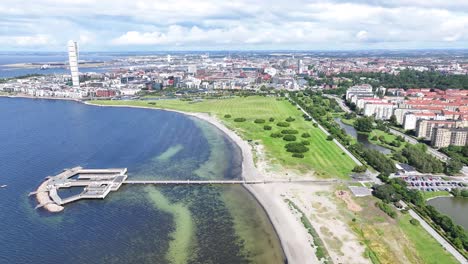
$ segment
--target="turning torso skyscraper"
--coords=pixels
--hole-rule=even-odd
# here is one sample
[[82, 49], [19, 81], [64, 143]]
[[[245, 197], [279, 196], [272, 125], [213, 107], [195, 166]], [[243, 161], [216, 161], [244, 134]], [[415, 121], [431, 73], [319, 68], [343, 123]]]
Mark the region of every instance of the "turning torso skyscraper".
[[71, 40], [69, 41], [68, 42], [68, 46], [69, 64], [71, 73], [73, 88], [79, 89], [80, 87], [79, 81], [78, 60], [78, 46], [77, 42]]

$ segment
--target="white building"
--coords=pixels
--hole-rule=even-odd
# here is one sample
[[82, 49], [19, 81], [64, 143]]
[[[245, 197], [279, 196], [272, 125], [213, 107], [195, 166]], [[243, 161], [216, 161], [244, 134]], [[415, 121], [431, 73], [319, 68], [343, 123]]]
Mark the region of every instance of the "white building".
[[375, 115], [376, 120], [377, 119], [384, 120], [388, 120], [393, 114], [393, 110], [396, 106], [395, 105], [391, 103], [381, 102], [375, 102], [373, 103], [369, 103], [365, 104], [364, 109], [364, 115], [367, 116], [371, 116]]
[[197, 70], [197, 66], [194, 64], [190, 65], [188, 65], [188, 73], [191, 74], [196, 74]]
[[361, 85], [357, 85], [349, 88], [346, 92], [346, 100], [349, 100], [351, 96], [356, 95], [360, 96], [358, 95], [368, 95], [372, 96], [373, 94], [372, 90], [372, 86], [368, 84], [365, 84]]
[[71, 40], [68, 42], [68, 46], [69, 64], [71, 73], [73, 88], [78, 89], [80, 88], [79, 80], [78, 61], [78, 51], [77, 42]]

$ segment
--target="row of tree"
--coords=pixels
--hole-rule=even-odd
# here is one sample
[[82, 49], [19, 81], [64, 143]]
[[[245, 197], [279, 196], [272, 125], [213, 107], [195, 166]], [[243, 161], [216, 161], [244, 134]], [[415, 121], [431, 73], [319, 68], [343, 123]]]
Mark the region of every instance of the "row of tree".
[[411, 88], [427, 88], [450, 89], [468, 89], [468, 75], [451, 75], [436, 71], [419, 71], [408, 69], [406, 69], [399, 72], [399, 74], [383, 73], [370, 72], [350, 73], [342, 73], [337, 76], [348, 78], [352, 80], [353, 84], [357, 84], [368, 83], [375, 87], [382, 86], [388, 88], [402, 88], [406, 89]]

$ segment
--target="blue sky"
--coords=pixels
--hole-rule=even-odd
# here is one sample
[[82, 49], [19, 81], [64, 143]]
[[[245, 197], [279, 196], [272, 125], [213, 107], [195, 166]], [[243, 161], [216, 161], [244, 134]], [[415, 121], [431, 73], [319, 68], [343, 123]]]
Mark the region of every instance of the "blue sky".
[[357, 0], [353, 1], [339, 0], [324, 1], [304, 0], [258, 0], [254, 1], [240, 0], [206, 0], [202, 1], [188, 0], [157, 1], [151, 0], [36, 0], [27, 2], [18, 0], [1, 0], [0, 5], [0, 50], [65, 51], [66, 42], [70, 39], [77, 40], [84, 51], [143, 50], [261, 50], [269, 49], [308, 50], [373, 49], [457, 48], [468, 48], [468, 0]]

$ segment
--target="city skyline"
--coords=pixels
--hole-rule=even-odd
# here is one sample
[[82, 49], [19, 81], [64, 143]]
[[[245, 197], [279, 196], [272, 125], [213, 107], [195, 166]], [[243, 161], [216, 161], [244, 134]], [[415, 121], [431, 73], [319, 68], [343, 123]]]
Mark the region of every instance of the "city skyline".
[[30, 3], [28, 8], [24, 9], [19, 1], [7, 0], [0, 4], [1, 26], [0, 44], [3, 51], [48, 51], [61, 50], [70, 38], [77, 40], [84, 50], [97, 51], [226, 50], [356, 50], [379, 49], [442, 49], [463, 48], [468, 46], [468, 4], [463, 1], [393, 1], [385, 3], [381, 1], [346, 1], [342, 0], [326, 1], [260, 1], [253, 5], [244, 0], [231, 2], [205, 1], [201, 3], [183, 0], [179, 0], [171, 4], [155, 4], [150, 1], [116, 2], [101, 1], [97, 3], [88, 0], [72, 1], [62, 1], [59, 6], [53, 0], [42, 0]]

